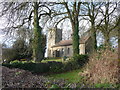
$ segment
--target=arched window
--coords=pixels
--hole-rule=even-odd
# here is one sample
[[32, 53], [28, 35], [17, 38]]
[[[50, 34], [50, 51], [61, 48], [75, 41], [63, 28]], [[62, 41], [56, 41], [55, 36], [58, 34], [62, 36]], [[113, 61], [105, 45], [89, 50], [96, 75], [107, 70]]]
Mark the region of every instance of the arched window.
[[67, 51], [68, 55], [70, 52], [70, 48], [68, 48]]
[[55, 51], [53, 51], [53, 58], [55, 55]]
[[64, 49], [62, 48], [61, 52], [62, 50], [62, 55], [64, 53]]
[[49, 50], [49, 55], [51, 55], [51, 50]]

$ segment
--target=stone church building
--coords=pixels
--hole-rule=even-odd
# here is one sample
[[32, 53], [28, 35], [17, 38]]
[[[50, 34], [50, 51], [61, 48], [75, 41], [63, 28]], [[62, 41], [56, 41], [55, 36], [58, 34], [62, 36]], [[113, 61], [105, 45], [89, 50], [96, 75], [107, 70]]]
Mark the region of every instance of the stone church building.
[[[62, 30], [60, 29], [51, 29], [48, 33], [48, 54], [47, 52], [48, 55], [46, 56], [51, 57], [64, 57], [65, 56], [69, 57], [73, 55], [72, 40], [62, 40]], [[91, 43], [90, 45], [91, 38], [89, 32], [87, 32], [83, 34], [80, 38], [80, 42], [79, 46], [80, 54], [89, 54], [91, 51], [91, 45], [90, 47]]]

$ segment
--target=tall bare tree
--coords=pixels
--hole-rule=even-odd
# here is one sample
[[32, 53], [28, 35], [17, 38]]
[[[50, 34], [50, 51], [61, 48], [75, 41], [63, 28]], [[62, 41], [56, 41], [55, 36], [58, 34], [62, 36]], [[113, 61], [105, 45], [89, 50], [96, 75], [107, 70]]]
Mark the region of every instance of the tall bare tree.
[[59, 9], [59, 11], [55, 10], [55, 12], [53, 16], [54, 17], [59, 16], [63, 17], [61, 18], [57, 21], [56, 25], [60, 23], [62, 21], [66, 19], [69, 19], [70, 22], [72, 27], [72, 34], [73, 48], [73, 55], [79, 54], [79, 21], [80, 11], [80, 7], [82, 3], [83, 2], [74, 1], [76, 2], [67, 2], [55, 3], [55, 5], [60, 5], [62, 8], [61, 12]]
[[118, 31], [118, 60], [120, 60], [120, 15], [118, 18], [118, 29], [117, 27]]
[[104, 41], [105, 45], [105, 47], [106, 45], [109, 49], [111, 45], [110, 40], [110, 33], [116, 28], [117, 24], [118, 23], [114, 24], [113, 23], [116, 17], [115, 13], [117, 8], [117, 3], [109, 2], [107, 2], [103, 4], [105, 4], [105, 7], [101, 7], [100, 9], [100, 13], [101, 11], [103, 21], [99, 29], [101, 30], [104, 36], [105, 42]]
[[50, 15], [50, 10], [47, 6], [45, 2], [2, 2], [1, 4], [3, 8], [2, 13], [1, 11], [1, 16], [7, 16], [8, 20], [8, 24], [6, 29], [3, 30], [8, 30], [7, 32], [9, 33], [16, 29], [16, 28], [20, 28], [21, 26], [26, 25], [29, 27], [31, 26], [32, 28], [32, 21], [33, 23], [33, 44], [32, 42], [33, 48], [33, 60], [35, 60], [37, 62], [42, 60], [43, 59], [42, 46], [42, 27], [41, 27], [39, 22], [40, 22], [41, 17], [46, 15]]
[[[120, 2], [118, 2], [118, 6], [117, 10], [118, 14], [118, 60], [120, 60], [120, 12], [119, 14], [120, 10]], [[120, 64], [120, 63], [119, 62], [119, 64]]]
[[95, 2], [91, 1], [93, 2], [88, 2], [84, 3], [84, 6], [82, 10], [85, 12], [87, 12], [87, 16], [85, 17], [83, 17], [83, 19], [88, 20], [90, 23], [91, 24], [90, 29], [90, 34], [92, 39], [91, 42], [92, 46], [91, 44], [93, 52], [96, 51], [97, 47], [97, 43], [96, 34], [97, 30], [96, 25], [97, 27], [101, 25], [98, 25], [102, 22], [96, 19], [98, 19], [99, 10], [103, 3], [101, 2]]

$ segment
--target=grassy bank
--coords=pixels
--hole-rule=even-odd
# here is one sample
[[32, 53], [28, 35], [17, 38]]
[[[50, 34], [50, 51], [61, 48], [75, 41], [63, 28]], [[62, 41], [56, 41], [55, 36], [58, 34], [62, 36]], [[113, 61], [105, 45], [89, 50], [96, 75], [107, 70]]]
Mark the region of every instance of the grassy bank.
[[75, 70], [63, 73], [58, 74], [54, 74], [47, 76], [49, 79], [64, 79], [70, 83], [76, 83], [81, 82], [82, 78], [82, 77], [77, 74], [83, 70], [78, 69], [76, 70]]

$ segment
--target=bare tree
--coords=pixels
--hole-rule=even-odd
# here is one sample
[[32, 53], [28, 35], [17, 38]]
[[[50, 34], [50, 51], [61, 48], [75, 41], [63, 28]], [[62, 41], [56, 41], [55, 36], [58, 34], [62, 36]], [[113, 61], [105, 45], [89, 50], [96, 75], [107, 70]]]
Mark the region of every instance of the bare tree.
[[39, 23], [42, 16], [50, 15], [51, 11], [48, 7], [47, 4], [48, 3], [42, 2], [2, 2], [1, 4], [3, 8], [2, 13], [1, 11], [1, 16], [6, 16], [8, 20], [8, 23], [7, 28], [3, 29], [8, 33], [13, 33], [13, 29], [14, 30], [23, 26], [26, 25], [30, 28], [31, 26], [32, 28], [32, 22], [33, 24], [33, 38], [32, 42], [33, 48], [33, 60], [37, 61], [41, 61], [43, 59], [42, 46], [42, 28]]
[[103, 21], [101, 25], [100, 26], [99, 30], [102, 31], [102, 32], [104, 36], [105, 42], [105, 47], [106, 45], [109, 49], [111, 45], [110, 42], [110, 33], [116, 28], [118, 24], [117, 23], [115, 24], [112, 23], [114, 22], [116, 17], [118, 16], [116, 15], [115, 14], [117, 7], [117, 3], [107, 2], [105, 4], [105, 7], [101, 7], [100, 9], [100, 13], [101, 11]]
[[60, 19], [54, 24], [57, 25], [62, 21], [66, 19], [69, 19], [72, 27], [72, 34], [73, 48], [73, 55], [78, 54], [79, 54], [79, 21], [80, 11], [80, 7], [82, 3], [83, 2], [74, 1], [76, 2], [66, 2], [56, 3], [53, 5], [58, 5], [62, 8], [60, 12], [60, 8], [59, 11], [55, 9], [54, 8], [54, 12], [53, 17], [60, 17], [62, 18], [58, 18]]
[[[119, 14], [120, 10], [120, 2], [118, 2], [118, 6], [117, 10], [118, 14], [118, 20], [117, 18], [118, 26], [117, 25], [118, 28], [118, 60], [120, 60], [120, 12]], [[120, 64], [120, 63], [119, 62], [119, 64]]]
[[98, 18], [99, 10], [103, 3], [101, 2], [86, 2], [85, 4], [84, 2], [84, 6], [82, 10], [82, 11], [87, 12], [87, 16], [82, 18], [85, 20], [88, 20], [91, 24], [90, 30], [91, 38], [92, 38], [91, 42], [92, 46], [91, 44], [93, 52], [96, 51], [97, 47], [96, 33], [97, 32], [96, 25], [97, 27], [101, 25], [98, 24], [102, 22], [98, 20]]
[[120, 60], [120, 15], [118, 21], [119, 22], [118, 27], [118, 60]]

